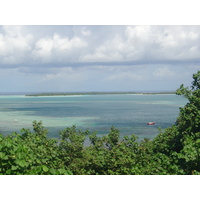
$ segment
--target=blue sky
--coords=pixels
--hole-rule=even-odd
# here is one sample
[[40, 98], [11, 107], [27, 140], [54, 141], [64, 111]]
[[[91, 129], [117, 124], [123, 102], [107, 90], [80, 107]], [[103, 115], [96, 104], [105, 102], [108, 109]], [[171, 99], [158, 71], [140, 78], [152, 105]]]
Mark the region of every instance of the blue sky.
[[143, 26], [137, 25], [108, 25], [104, 26], [100, 25], [64, 25], [46, 26], [42, 25], [32, 26], [6, 26], [4, 25], [0, 27], [0, 92], [45, 92], [98, 91], [165, 91], [176, 90], [181, 84], [190, 85], [192, 78], [192, 74], [200, 70], [200, 26], [195, 25], [183, 26], [174, 25], [170, 26], [164, 25]]

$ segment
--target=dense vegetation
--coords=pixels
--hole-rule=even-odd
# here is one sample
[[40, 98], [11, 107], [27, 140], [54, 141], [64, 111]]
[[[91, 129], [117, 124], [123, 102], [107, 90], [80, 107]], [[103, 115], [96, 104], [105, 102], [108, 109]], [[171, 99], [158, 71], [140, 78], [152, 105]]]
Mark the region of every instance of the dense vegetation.
[[[77, 130], [75, 126], [68, 128], [60, 132], [60, 138], [56, 140], [47, 137], [48, 130], [43, 127], [42, 122], [33, 121], [33, 133], [28, 129], [22, 129], [22, 134], [15, 133], [5, 136], [0, 135], [0, 174], [55, 174], [59, 175], [64, 174], [73, 174], [118, 175], [116, 174], [133, 175], [137, 174], [146, 175], [158, 175], [175, 174], [179, 175], [200, 174], [200, 71], [193, 75], [193, 80], [191, 88], [185, 87], [182, 84], [177, 91], [177, 95], [181, 95], [187, 98], [188, 102], [184, 108], [180, 108], [180, 113], [175, 124], [165, 130], [161, 130], [157, 137], [151, 141], [146, 138], [139, 143], [136, 135], [126, 136], [120, 140], [119, 131], [112, 126], [108, 135], [99, 138], [96, 133], [84, 132]], [[84, 141], [89, 138], [90, 143], [89, 147], [84, 145]]]

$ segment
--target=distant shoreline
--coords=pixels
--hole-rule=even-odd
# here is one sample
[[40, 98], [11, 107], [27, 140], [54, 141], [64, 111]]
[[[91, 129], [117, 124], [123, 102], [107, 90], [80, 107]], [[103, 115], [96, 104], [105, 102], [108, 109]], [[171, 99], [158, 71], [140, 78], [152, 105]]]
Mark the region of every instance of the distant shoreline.
[[35, 97], [44, 96], [69, 96], [86, 95], [113, 95], [124, 94], [141, 95], [162, 95], [162, 94], [164, 95], [171, 94], [169, 95], [176, 94], [176, 92], [82, 92], [84, 93], [81, 92], [77, 93], [45, 93], [31, 94], [27, 94], [24, 96], [31, 96]]

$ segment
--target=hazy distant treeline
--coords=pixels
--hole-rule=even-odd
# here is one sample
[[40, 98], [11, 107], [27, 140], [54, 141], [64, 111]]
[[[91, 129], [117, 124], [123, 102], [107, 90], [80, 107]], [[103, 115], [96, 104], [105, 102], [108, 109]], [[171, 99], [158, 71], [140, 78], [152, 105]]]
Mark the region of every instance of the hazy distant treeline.
[[62, 96], [79, 95], [101, 95], [118, 94], [141, 94], [148, 95], [165, 94], [174, 94], [177, 92], [72, 92], [68, 93], [45, 93], [31, 94], [27, 94], [24, 96]]

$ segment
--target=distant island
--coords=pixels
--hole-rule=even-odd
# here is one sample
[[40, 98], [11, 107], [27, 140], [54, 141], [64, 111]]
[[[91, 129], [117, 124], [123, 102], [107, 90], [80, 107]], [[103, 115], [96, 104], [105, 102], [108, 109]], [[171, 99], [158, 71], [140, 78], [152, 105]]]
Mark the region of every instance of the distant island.
[[45, 93], [31, 94], [27, 94], [24, 96], [32, 96], [36, 97], [41, 96], [64, 96], [81, 95], [108, 95], [112, 94], [110, 95], [123, 94], [133, 94], [148, 95], [165, 94], [176, 94], [176, 92], [67, 92], [65, 93]]

